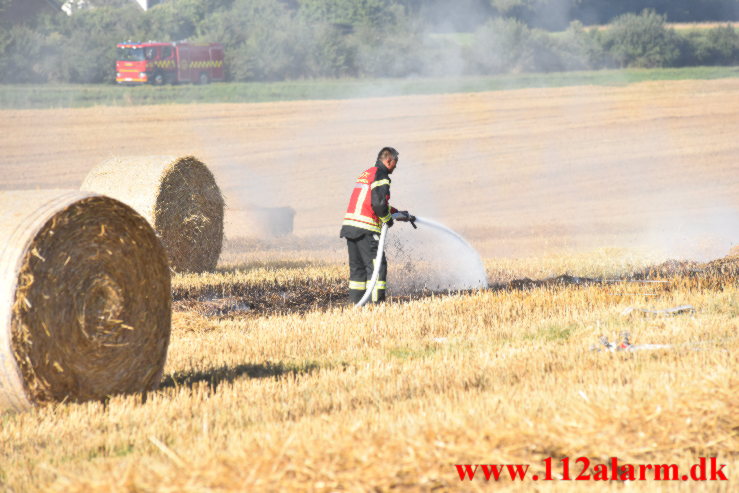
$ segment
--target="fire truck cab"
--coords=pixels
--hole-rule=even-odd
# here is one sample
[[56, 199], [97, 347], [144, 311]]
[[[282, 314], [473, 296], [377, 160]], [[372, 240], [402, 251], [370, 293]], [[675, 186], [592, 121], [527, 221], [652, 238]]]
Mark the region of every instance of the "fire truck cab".
[[116, 79], [117, 83], [124, 84], [139, 84], [148, 83], [159, 85], [166, 83], [193, 83], [206, 84], [212, 81], [224, 81], [224, 52], [223, 47], [220, 43], [197, 44], [185, 42], [175, 42], [171, 43], [155, 42], [139, 43], [127, 42], [117, 44]]

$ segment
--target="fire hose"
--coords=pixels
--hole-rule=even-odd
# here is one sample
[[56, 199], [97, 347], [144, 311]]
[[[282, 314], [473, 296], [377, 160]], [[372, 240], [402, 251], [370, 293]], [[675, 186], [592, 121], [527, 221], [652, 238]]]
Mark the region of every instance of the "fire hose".
[[[384, 248], [388, 226], [386, 222], [382, 226], [379, 239], [376, 257], [374, 261], [374, 267], [372, 276], [367, 286], [365, 293], [355, 307], [363, 307], [369, 299], [376, 285], [379, 275], [381, 263], [384, 252]], [[415, 223], [417, 221], [423, 222], [423, 220], [409, 215], [406, 213], [397, 212], [392, 215], [393, 219], [397, 219], [400, 217], [408, 217], [413, 219], [408, 219], [415, 230], [417, 227]]]

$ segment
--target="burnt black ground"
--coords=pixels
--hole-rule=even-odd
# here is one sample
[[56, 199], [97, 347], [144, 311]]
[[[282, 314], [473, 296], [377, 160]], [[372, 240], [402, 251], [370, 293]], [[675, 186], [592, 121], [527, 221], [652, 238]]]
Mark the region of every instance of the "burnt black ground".
[[[225, 318], [249, 316], [261, 316], [291, 313], [303, 313], [315, 310], [326, 310], [336, 307], [351, 307], [345, 288], [346, 280], [337, 278], [297, 279], [282, 283], [276, 282], [217, 284], [194, 288], [180, 288], [173, 291], [174, 311], [193, 311], [205, 317]], [[487, 289], [494, 291], [508, 291], [579, 286], [583, 287], [607, 284], [641, 283], [653, 290], [668, 292], [676, 285], [687, 283], [701, 288], [718, 289], [739, 282], [739, 255], [705, 263], [672, 260], [615, 278], [605, 279], [573, 276], [565, 274], [543, 279], [520, 278], [504, 283], [491, 283]], [[407, 295], [389, 297], [388, 303], [404, 303], [433, 296], [469, 293], [473, 291], [457, 291], [441, 292], [421, 291]], [[666, 281], [658, 283], [652, 283], [648, 281]]]

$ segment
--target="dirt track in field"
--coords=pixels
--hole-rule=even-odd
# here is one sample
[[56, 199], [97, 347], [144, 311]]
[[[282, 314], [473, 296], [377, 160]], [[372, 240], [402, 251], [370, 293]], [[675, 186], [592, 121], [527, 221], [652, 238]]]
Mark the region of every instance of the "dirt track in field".
[[2, 188], [77, 188], [90, 168], [112, 155], [196, 154], [212, 167], [231, 207], [227, 234], [232, 237], [244, 234], [240, 210], [247, 204], [266, 206], [289, 205], [296, 209], [295, 234], [337, 236], [344, 207], [357, 173], [373, 163], [376, 152], [383, 144], [398, 147], [402, 156], [393, 183], [393, 204], [448, 223], [467, 235], [484, 256], [537, 254], [564, 249], [646, 244], [666, 248], [692, 242], [706, 251], [727, 251], [739, 238], [739, 78], [711, 81], [677, 81], [640, 83], [622, 87], [581, 87], [331, 101], [313, 101], [255, 104], [222, 104], [39, 110], [0, 110]]

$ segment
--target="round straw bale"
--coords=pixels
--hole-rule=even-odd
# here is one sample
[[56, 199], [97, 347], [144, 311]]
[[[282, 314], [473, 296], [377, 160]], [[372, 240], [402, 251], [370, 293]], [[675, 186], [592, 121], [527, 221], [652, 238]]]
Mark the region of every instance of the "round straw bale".
[[37, 404], [60, 401], [80, 401], [100, 399], [113, 394], [145, 391], [157, 387], [162, 374], [170, 336], [171, 312], [170, 272], [165, 251], [151, 226], [130, 207], [114, 199], [78, 191], [46, 191], [0, 192], [0, 373], [0, 410], [23, 410]]
[[166, 250], [173, 270], [183, 272], [204, 272], [215, 268], [221, 252], [223, 237], [224, 200], [212, 174], [203, 162], [191, 156], [178, 158], [162, 156], [115, 158], [105, 161], [89, 172], [82, 185], [81, 189], [113, 197], [131, 206], [147, 219], [159, 235]]

